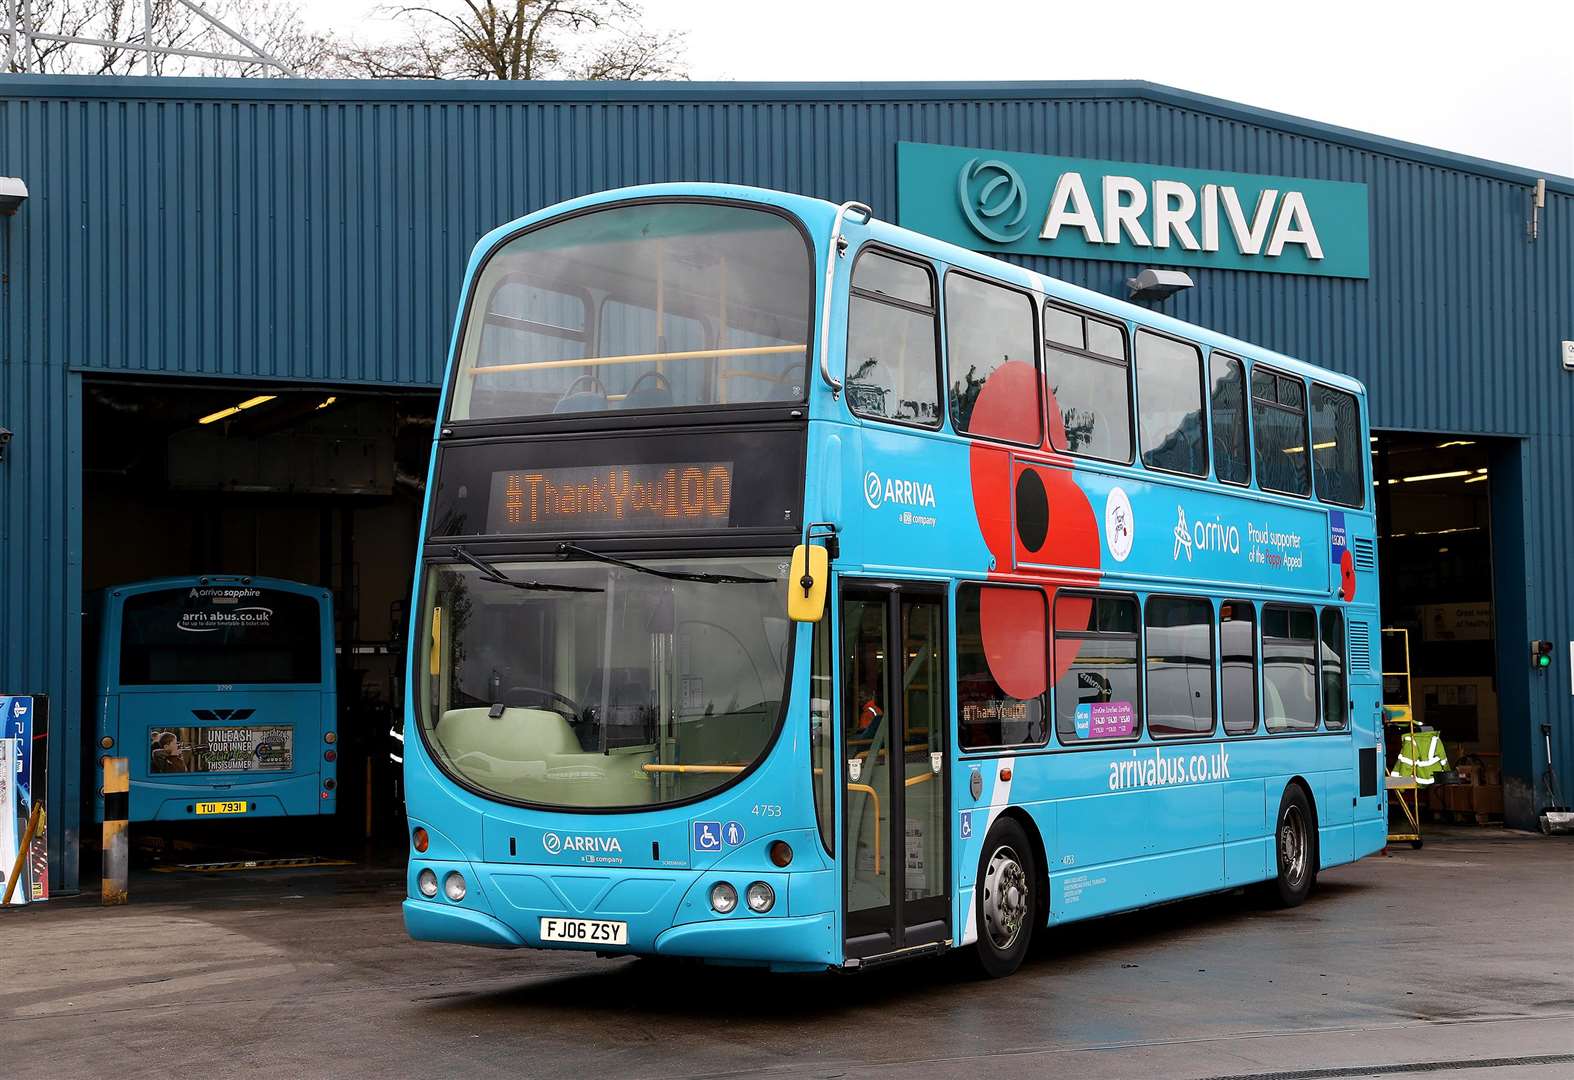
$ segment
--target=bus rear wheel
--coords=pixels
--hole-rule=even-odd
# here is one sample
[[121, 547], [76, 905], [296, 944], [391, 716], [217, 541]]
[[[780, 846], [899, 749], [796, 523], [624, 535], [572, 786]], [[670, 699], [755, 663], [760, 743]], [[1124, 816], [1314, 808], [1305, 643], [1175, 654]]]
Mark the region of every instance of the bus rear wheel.
[[1277, 906], [1287, 908], [1298, 906], [1308, 897], [1315, 883], [1319, 860], [1316, 819], [1304, 789], [1297, 784], [1290, 784], [1285, 789], [1278, 812], [1274, 837], [1277, 872], [1275, 879], [1266, 884], [1265, 892], [1268, 899]]
[[975, 903], [978, 934], [974, 955], [976, 967], [985, 977], [1000, 978], [1012, 974], [1021, 964], [1029, 949], [1035, 923], [1037, 870], [1032, 846], [1021, 823], [1004, 816], [990, 829], [983, 846], [975, 885]]

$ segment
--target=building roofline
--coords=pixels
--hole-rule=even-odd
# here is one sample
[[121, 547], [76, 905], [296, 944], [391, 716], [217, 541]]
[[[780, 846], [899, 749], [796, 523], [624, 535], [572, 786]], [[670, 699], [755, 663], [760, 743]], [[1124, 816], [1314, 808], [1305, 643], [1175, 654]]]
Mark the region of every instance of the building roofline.
[[240, 102], [487, 102], [615, 103], [688, 102], [840, 102], [1081, 99], [1088, 100], [1141, 99], [1433, 166], [1528, 186], [1543, 178], [1550, 190], [1574, 196], [1574, 179], [1312, 120], [1142, 80], [894, 82], [686, 82], [434, 80], [380, 80], [21, 75], [0, 75], [0, 100], [23, 98], [155, 100], [220, 100]]

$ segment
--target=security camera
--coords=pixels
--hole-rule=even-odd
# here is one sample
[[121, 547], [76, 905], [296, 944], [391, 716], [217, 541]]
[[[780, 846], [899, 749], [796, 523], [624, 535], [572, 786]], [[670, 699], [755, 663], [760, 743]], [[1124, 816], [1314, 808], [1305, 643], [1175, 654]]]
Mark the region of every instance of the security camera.
[[1192, 287], [1194, 283], [1188, 274], [1180, 271], [1149, 268], [1144, 268], [1135, 277], [1127, 279], [1130, 300], [1163, 300], [1184, 289]]

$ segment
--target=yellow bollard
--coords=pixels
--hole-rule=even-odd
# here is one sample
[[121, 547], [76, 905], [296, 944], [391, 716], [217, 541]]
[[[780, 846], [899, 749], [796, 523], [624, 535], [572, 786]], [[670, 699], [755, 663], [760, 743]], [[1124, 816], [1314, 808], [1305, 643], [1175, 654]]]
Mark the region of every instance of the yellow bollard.
[[106, 906], [128, 903], [128, 855], [129, 759], [122, 757], [104, 757], [103, 761], [104, 783], [104, 805], [101, 903]]

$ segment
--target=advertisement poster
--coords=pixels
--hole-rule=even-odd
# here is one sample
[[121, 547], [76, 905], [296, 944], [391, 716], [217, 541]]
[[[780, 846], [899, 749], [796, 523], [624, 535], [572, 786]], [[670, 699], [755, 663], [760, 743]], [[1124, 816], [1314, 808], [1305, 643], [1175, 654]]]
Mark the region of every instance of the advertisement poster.
[[[7, 883], [17, 860], [18, 850], [34, 807], [35, 794], [41, 805], [46, 788], [45, 773], [47, 759], [44, 699], [25, 696], [0, 696], [0, 753], [4, 759], [0, 784], [0, 873]], [[44, 829], [41, 823], [28, 846], [27, 856], [21, 863], [20, 879], [11, 897], [11, 904], [22, 904], [48, 898], [47, 858]], [[0, 896], [6, 884], [0, 881]]]
[[174, 773], [224, 773], [266, 771], [289, 772], [293, 767], [293, 727], [270, 724], [266, 726], [202, 726], [155, 728], [150, 731], [149, 772], [156, 775]]

